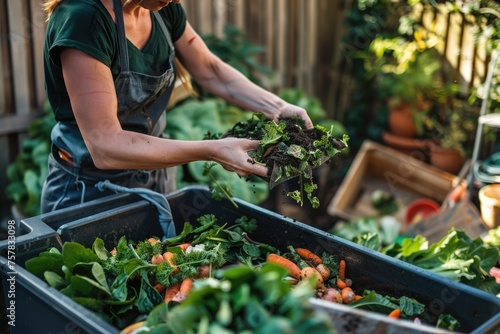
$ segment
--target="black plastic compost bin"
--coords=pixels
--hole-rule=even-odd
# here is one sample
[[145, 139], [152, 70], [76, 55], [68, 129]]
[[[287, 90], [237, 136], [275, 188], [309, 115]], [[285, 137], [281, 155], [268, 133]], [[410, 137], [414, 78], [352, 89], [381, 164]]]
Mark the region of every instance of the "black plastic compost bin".
[[[238, 209], [227, 200], [215, 201], [208, 189], [201, 187], [187, 187], [167, 196], [179, 232], [182, 228], [183, 222], [188, 221], [196, 225], [196, 219], [205, 214], [214, 214], [220, 223], [231, 223], [242, 216], [256, 219], [259, 227], [250, 237], [255, 240], [283, 249], [289, 245], [296, 247], [306, 247], [317, 253], [326, 252], [345, 259], [348, 263], [347, 274], [355, 283], [354, 289], [370, 289], [382, 294], [412, 297], [425, 304], [436, 317], [442, 313], [450, 313], [459, 320], [462, 326], [459, 332], [476, 333], [488, 333], [500, 328], [500, 299], [483, 291], [452, 281], [345, 240], [325, 232], [237, 199]], [[119, 331], [29, 273], [22, 266], [24, 262], [49, 246], [57, 246], [59, 242], [74, 241], [90, 247], [97, 237], [103, 239], [108, 249], [114, 247], [122, 236], [137, 241], [161, 234], [156, 206], [134, 195], [115, 195], [105, 199], [91, 202], [74, 208], [31, 218], [25, 221], [34, 231], [40, 226], [47, 226], [58, 231], [56, 235], [48, 233], [45, 237], [37, 236], [37, 242], [21, 239], [17, 255], [19, 260], [16, 264], [16, 327], [10, 327], [12, 333], [119, 333]], [[420, 326], [413, 324], [397, 327], [402, 321], [393, 321], [393, 333], [438, 332], [429, 326]], [[0, 246], [0, 261], [5, 301], [10, 302], [7, 294], [9, 287], [7, 280], [11, 271], [6, 264], [4, 245]], [[366, 333], [362, 319], [357, 317], [358, 325], [342, 328], [340, 333]], [[329, 308], [328, 304], [320, 303], [319, 308]], [[381, 322], [388, 317], [377, 316]], [[341, 305], [347, 311], [349, 306]]]

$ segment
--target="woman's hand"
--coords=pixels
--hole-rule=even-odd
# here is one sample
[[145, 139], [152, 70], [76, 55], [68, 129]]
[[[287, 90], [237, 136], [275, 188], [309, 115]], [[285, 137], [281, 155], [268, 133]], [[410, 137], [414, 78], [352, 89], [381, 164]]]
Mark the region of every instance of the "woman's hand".
[[302, 108], [292, 104], [285, 102], [285, 103], [281, 109], [276, 113], [273, 119], [273, 120], [277, 122], [280, 117], [292, 117], [297, 116], [303, 119], [305, 123], [305, 127], [308, 128], [312, 128], [313, 124], [305, 109]]
[[254, 140], [235, 138], [223, 138], [214, 142], [218, 146], [214, 149], [215, 155], [213, 161], [217, 162], [225, 169], [229, 171], [234, 172], [240, 176], [246, 176], [253, 174], [263, 177], [268, 177], [268, 168], [259, 164], [253, 163], [248, 153], [250, 151], [257, 150], [258, 146], [258, 141]]

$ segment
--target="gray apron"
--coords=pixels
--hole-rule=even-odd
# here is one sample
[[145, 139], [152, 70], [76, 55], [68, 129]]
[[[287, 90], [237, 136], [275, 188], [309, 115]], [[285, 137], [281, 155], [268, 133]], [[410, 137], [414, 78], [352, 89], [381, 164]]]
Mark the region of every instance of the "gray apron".
[[[42, 213], [75, 205], [115, 193], [110, 189], [97, 189], [96, 184], [100, 181], [108, 180], [114, 184], [129, 188], [146, 188], [162, 194], [175, 190], [175, 181], [174, 168], [155, 170], [117, 170], [113, 171], [96, 169], [76, 123], [77, 122], [58, 122], [52, 131], [52, 153], [49, 158], [49, 173], [42, 190]], [[154, 136], [161, 137], [166, 125], [165, 109], [174, 87], [175, 77], [174, 59], [175, 59], [174, 47], [165, 24], [157, 12], [153, 13], [172, 51], [170, 56], [168, 69], [162, 74], [158, 76], [150, 75], [129, 71], [129, 62], [121, 0], [114, 0], [114, 9], [116, 20], [121, 71], [114, 81], [118, 102], [118, 117], [123, 129], [143, 133]], [[99, 128], [95, 134], [98, 136]]]

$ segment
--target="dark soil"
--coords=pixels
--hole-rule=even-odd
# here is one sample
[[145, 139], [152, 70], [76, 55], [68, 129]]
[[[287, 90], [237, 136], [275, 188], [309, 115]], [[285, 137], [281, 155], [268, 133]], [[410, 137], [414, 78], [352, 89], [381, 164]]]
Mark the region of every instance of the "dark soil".
[[[287, 146], [294, 144], [302, 147], [309, 151], [315, 150], [314, 141], [321, 139], [324, 134], [321, 130], [315, 128], [305, 129], [302, 119], [294, 117], [295, 118], [284, 118], [279, 121], [286, 124], [285, 131], [289, 138], [281, 142]], [[283, 151], [278, 144], [265, 153], [263, 157], [259, 161], [265, 164], [269, 169], [268, 175], [270, 176], [275, 165], [283, 166], [289, 166], [298, 167], [302, 161], [292, 156], [283, 154]], [[226, 133], [223, 137], [234, 137], [261, 140], [263, 137], [263, 129], [264, 131], [263, 121], [257, 122], [250, 121], [245, 123], [241, 122], [236, 124], [231, 130]], [[330, 140], [332, 146], [340, 151], [345, 148], [345, 144], [339, 140], [332, 138]]]

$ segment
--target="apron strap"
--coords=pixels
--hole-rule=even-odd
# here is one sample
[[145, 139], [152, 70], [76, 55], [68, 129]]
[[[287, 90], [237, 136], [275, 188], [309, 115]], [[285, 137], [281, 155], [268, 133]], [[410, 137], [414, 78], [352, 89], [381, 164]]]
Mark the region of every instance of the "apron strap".
[[124, 73], [129, 71], [129, 62], [127, 46], [127, 38], [126, 40], [124, 21], [122, 9], [122, 5], [120, 0], [113, 0], [113, 8], [115, 15], [117, 27], [118, 42], [120, 61], [121, 69]]

